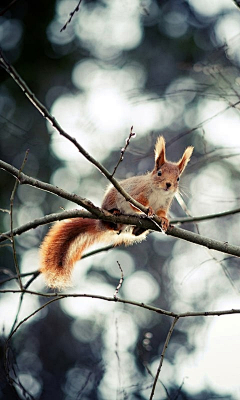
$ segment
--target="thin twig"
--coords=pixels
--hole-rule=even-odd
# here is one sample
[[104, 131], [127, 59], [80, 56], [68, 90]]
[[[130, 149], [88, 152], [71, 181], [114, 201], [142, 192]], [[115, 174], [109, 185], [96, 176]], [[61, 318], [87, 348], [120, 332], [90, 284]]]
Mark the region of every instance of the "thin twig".
[[149, 399], [152, 400], [154, 396], [156, 386], [157, 382], [158, 381], [162, 366], [166, 351], [172, 334], [175, 326], [179, 318], [177, 317], [175, 317], [172, 323], [170, 328], [166, 339], [164, 345], [160, 359], [160, 362], [157, 371], [154, 381], [150, 397]]
[[[110, 302], [117, 302], [134, 306], [146, 309], [150, 311], [156, 312], [158, 314], [165, 315], [171, 317], [181, 319], [179, 318], [198, 317], [208, 317], [228, 315], [235, 314], [240, 314], [240, 309], [219, 310], [211, 311], [196, 311], [180, 313], [177, 313], [152, 306], [134, 301], [122, 299], [118, 297], [117, 298], [104, 296], [100, 295], [89, 294], [85, 293], [86, 294], [72, 293], [73, 294], [65, 293], [45, 293], [33, 291], [28, 289], [23, 291], [28, 294], [48, 298], [55, 298], [59, 299], [71, 297], [72, 298], [88, 298], [97, 299]], [[0, 291], [0, 293], [22, 293], [22, 290], [18, 289], [14, 290], [15, 289], [4, 289]]]
[[117, 169], [119, 165], [123, 160], [124, 159], [124, 155], [128, 146], [129, 146], [131, 138], [136, 136], [136, 134], [137, 133], [133, 132], [133, 125], [130, 130], [130, 133], [127, 139], [126, 140], [124, 148], [121, 149], [120, 157], [115, 167], [111, 176], [113, 177], [116, 172]]
[[22, 290], [23, 288], [22, 283], [20, 275], [20, 271], [17, 258], [16, 251], [15, 242], [13, 232], [13, 207], [15, 195], [19, 182], [18, 178], [24, 167], [27, 160], [29, 150], [27, 150], [25, 154], [25, 156], [21, 166], [18, 172], [18, 175], [13, 188], [10, 199], [10, 238], [12, 245], [14, 262], [18, 278], [19, 285]]
[[[17, 278], [19, 283], [20, 288], [23, 289], [23, 286], [19, 267], [16, 253], [15, 242], [13, 232], [13, 207], [14, 199], [18, 184], [19, 184], [19, 180], [17, 179], [16, 179], [13, 191], [12, 192], [10, 199], [10, 223], [11, 229], [10, 236], [13, 250], [14, 262], [17, 274]], [[19, 301], [18, 309], [12, 326], [11, 331], [12, 332], [17, 323], [19, 315], [22, 305], [24, 294], [24, 292], [22, 292]], [[27, 161], [29, 150], [27, 150], [22, 164], [19, 170], [19, 172], [18, 177], [22, 171]]]
[[238, 105], [240, 104], [240, 100], [237, 101], [231, 105], [229, 105], [222, 110], [218, 112], [212, 116], [206, 119], [198, 124], [193, 128], [188, 130], [188, 131], [183, 132], [171, 139], [167, 142], [167, 146], [169, 146], [176, 142], [181, 138], [197, 130], [215, 118], [229, 110], [229, 109], [234, 108]]
[[217, 213], [199, 216], [197, 217], [198, 216], [179, 218], [175, 218], [170, 221], [172, 224], [176, 224], [181, 223], [181, 224], [193, 222], [197, 222], [209, 220], [217, 218], [219, 218], [240, 213], [240, 208], [236, 208], [236, 209], [225, 211]]
[[[30, 285], [41, 273], [41, 271], [40, 270], [36, 270], [28, 273], [24, 273], [20, 274], [21, 278], [22, 278], [33, 275], [32, 276], [31, 278], [24, 287], [24, 289], [27, 289]], [[99, 253], [102, 252], [108, 251], [114, 248], [116, 246], [111, 245], [96, 249], [85, 254], [80, 258], [83, 259]], [[4, 279], [0, 281], [0, 285], [8, 282], [12, 280], [18, 279], [17, 275], [12, 275], [11, 277]]]
[[185, 382], [185, 377], [182, 382], [177, 391], [176, 395], [173, 400], [177, 400], [179, 396], [181, 393], [181, 391]]
[[[21, 279], [22, 278], [33, 275], [32, 276], [31, 278], [24, 287], [24, 290], [29, 287], [33, 280], [34, 281], [41, 273], [41, 271], [39, 270], [37, 270], [32, 272], [20, 274]], [[9, 278], [4, 279], [0, 281], [0, 285], [4, 284], [13, 280], [14, 280], [18, 279], [17, 275], [16, 275]]]
[[0, 208], [0, 212], [2, 212], [10, 214], [10, 210]]
[[[25, 292], [26, 290], [31, 284], [40, 274], [41, 273], [39, 270], [34, 272], [32, 277], [30, 279], [24, 286], [24, 292], [23, 290], [19, 300], [19, 304], [15, 319], [11, 329], [10, 334], [12, 333], [17, 323], [18, 319], [21, 309]], [[24, 275], [27, 276], [27, 274]]]
[[19, 0], [12, 0], [5, 8], [0, 11], [0, 16], [4, 15], [4, 13], [5, 13]]
[[77, 5], [73, 11], [69, 13], [70, 18], [69, 16], [69, 18], [62, 28], [61, 28], [60, 32], [64, 31], [67, 27], [68, 24], [70, 24], [73, 17], [75, 13], [77, 13], [79, 11], [82, 0], [79, 0], [78, 4]]
[[24, 291], [22, 291], [19, 301], [18, 307], [15, 318], [10, 331], [10, 335], [12, 333], [17, 323], [20, 312], [22, 306], [24, 295], [25, 294]]
[[94, 370], [90, 370], [86, 378], [84, 383], [83, 383], [81, 388], [80, 389], [77, 394], [76, 400], [78, 400], [82, 399], [82, 395], [84, 392], [90, 380], [90, 379], [94, 374]]
[[119, 353], [119, 336], [118, 325], [118, 321], [116, 317], [115, 321], [116, 335], [115, 348], [115, 352], [117, 360], [118, 366], [117, 370], [118, 376], [118, 382], [117, 397], [116, 395], [117, 399], [119, 397], [118, 394], [122, 393], [121, 392], [122, 383], [121, 382], [121, 365]]
[[9, 371], [9, 362], [8, 358], [9, 348], [9, 344], [12, 337], [22, 325], [35, 315], [40, 311], [50, 304], [62, 298], [62, 296], [58, 296], [57, 298], [54, 298], [50, 300], [30, 314], [21, 321], [18, 324], [11, 332], [8, 337], [5, 344], [5, 356], [4, 363], [6, 372], [7, 371]]
[[117, 260], [117, 263], [121, 273], [121, 278], [120, 278], [118, 286], [117, 286], [114, 294], [114, 298], [116, 299], [120, 289], [122, 286], [124, 279], [123, 269], [122, 268], [119, 262]]
[[[135, 306], [149, 310], [154, 312], [172, 317], [174, 317], [178, 316], [178, 314], [156, 307], [148, 305], [144, 303], [134, 302], [136, 301], [127, 300], [119, 298], [120, 297], [114, 298], [113, 296], [109, 297], [100, 295], [89, 294], [85, 293], [86, 294], [81, 294], [75, 293], [77, 294], [59, 293], [46, 293], [38, 292], [27, 289], [23, 291], [27, 294], [36, 295], [41, 297], [50, 298], [58, 298], [58, 299], [71, 297], [76, 298], [80, 297], [85, 298], [99, 299], [102, 300], [112, 302], [118, 302], [123, 304], [127, 304]], [[2, 289], [4, 290], [0, 290], [0, 293], [22, 293], [22, 290], [18, 289], [19, 290], [9, 289]], [[230, 313], [240, 313], [240, 310], [235, 310], [235, 312], [231, 311]], [[219, 315], [219, 312], [217, 312], [216, 315]]]

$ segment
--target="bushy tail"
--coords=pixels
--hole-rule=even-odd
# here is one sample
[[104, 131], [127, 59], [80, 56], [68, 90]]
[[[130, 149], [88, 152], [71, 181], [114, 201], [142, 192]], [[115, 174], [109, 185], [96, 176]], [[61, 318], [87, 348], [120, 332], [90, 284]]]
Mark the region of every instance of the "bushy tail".
[[84, 250], [96, 242], [101, 240], [101, 238], [104, 234], [104, 230], [99, 221], [90, 219], [76, 218], [78, 219], [71, 219], [58, 222], [52, 227], [46, 236], [40, 248], [41, 266], [40, 270], [43, 274], [47, 284], [50, 287], [60, 289], [70, 285], [71, 279], [71, 275], [75, 262], [80, 259]]

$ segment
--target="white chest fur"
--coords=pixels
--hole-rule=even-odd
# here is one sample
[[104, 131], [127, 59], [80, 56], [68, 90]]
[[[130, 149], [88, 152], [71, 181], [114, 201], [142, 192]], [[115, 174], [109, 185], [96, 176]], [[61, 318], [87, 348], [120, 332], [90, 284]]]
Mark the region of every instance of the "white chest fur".
[[154, 189], [150, 194], [148, 199], [149, 201], [149, 205], [155, 212], [161, 209], [167, 210], [170, 205], [172, 201], [175, 194], [176, 193], [172, 190], [166, 190], [159, 188], [161, 189]]

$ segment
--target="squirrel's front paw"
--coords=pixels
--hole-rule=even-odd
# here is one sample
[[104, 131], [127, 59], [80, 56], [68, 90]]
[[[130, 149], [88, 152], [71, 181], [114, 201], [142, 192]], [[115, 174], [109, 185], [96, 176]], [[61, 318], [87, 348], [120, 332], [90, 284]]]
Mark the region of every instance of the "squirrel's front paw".
[[169, 226], [169, 220], [167, 218], [163, 217], [161, 217], [161, 227], [164, 232], [166, 232]]
[[150, 205], [148, 208], [148, 217], [153, 217], [154, 215], [154, 211], [152, 207]]

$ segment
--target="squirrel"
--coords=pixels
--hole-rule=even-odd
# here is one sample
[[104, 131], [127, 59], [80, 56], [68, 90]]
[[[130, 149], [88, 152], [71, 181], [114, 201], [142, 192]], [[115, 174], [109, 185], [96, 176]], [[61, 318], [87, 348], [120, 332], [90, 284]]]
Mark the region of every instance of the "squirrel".
[[[55, 223], [44, 239], [40, 249], [41, 265], [40, 269], [49, 287], [61, 289], [70, 285], [71, 279], [71, 274], [75, 263], [80, 260], [83, 252], [94, 243], [104, 242], [116, 246], [122, 244], [128, 245], [144, 240], [149, 232], [142, 228], [127, 225], [111, 223], [93, 219], [75, 218]], [[187, 147], [183, 154], [182, 158], [176, 163], [167, 161], [165, 153], [165, 141], [161, 135], [157, 140], [155, 147], [155, 164], [152, 171], [140, 176], [134, 176], [121, 181], [120, 184], [131, 197], [149, 209], [149, 216], [157, 215], [161, 220], [161, 227], [164, 232], [168, 229], [169, 223], [167, 216], [170, 207], [175, 194], [178, 190], [179, 178], [189, 161], [193, 151], [193, 146]], [[102, 203], [102, 209], [119, 214], [137, 214], [142, 212], [129, 202], [111, 185], [107, 190]]]

